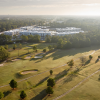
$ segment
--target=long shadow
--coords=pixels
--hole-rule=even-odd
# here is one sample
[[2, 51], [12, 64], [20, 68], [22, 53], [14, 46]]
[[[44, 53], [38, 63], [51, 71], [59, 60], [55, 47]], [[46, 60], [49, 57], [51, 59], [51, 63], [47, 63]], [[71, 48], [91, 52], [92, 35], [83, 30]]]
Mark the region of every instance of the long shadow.
[[23, 75], [19, 74], [21, 73], [17, 73], [16, 72], [15, 77], [19, 79], [19, 78], [23, 78]]
[[11, 93], [13, 92], [10, 90], [6, 91], [3, 92], [5, 98], [7, 96]]
[[41, 100], [47, 95], [46, 90], [45, 88], [44, 90], [43, 90], [37, 95], [31, 99], [29, 100]]
[[42, 61], [42, 59], [39, 59], [41, 60], [34, 62], [37, 63], [38, 63]]
[[77, 75], [73, 74], [69, 76], [65, 79], [64, 83], [66, 83], [67, 81], [67, 83], [73, 80], [73, 78], [77, 77]]
[[94, 62], [96, 63], [100, 60], [98, 59]]
[[39, 84], [38, 82], [35, 87], [39, 86], [41, 84], [49, 78], [49, 76], [46, 77], [40, 81], [39, 80]]
[[67, 56], [73, 56], [79, 53], [89, 52], [91, 50], [96, 50], [94, 48], [96, 47], [87, 47], [85, 48], [81, 48], [71, 49], [67, 50], [67, 49], [64, 50], [62, 49], [54, 52], [49, 56], [45, 58], [47, 59], [51, 57], [54, 59], [52, 60], [54, 60]]
[[55, 76], [55, 81], [56, 81], [68, 74], [68, 72], [70, 69], [66, 70], [65, 70], [59, 73]]
[[89, 64], [91, 60], [89, 60], [85, 62], [85, 65]]

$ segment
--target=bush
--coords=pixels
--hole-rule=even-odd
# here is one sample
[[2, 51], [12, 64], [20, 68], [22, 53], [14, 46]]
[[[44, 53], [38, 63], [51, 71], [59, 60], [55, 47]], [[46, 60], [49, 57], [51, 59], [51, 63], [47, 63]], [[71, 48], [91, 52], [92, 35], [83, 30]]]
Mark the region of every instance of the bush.
[[23, 91], [21, 91], [20, 98], [23, 99], [27, 96], [25, 92]]
[[43, 49], [43, 52], [46, 52], [46, 49]]
[[50, 75], [52, 75], [53, 71], [54, 70], [50, 70]]
[[89, 56], [90, 61], [93, 57], [92, 55], [89, 55]]

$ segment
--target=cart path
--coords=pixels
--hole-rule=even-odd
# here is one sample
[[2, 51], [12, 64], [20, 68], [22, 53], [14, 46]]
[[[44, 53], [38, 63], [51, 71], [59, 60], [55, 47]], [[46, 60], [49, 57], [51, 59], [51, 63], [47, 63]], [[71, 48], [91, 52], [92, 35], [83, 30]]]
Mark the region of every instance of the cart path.
[[98, 70], [87, 77], [80, 82], [75, 86], [63, 94], [52, 100], [57, 100], [63, 97], [73, 90], [85, 81], [92, 76], [100, 71], [100, 69]]
[[[62, 67], [68, 65], [66, 64], [59, 66], [45, 71], [35, 75], [33, 75], [24, 79], [17, 81], [18, 83], [24, 81], [28, 79], [42, 74], [50, 71], [51, 70]], [[98, 51], [96, 50], [95, 50], [90, 54], [84, 56], [87, 56], [91, 55], [95, 53], [95, 51]], [[2, 88], [10, 85], [8, 84], [6, 85], [0, 86], [0, 88]], [[75, 61], [79, 59], [80, 59], [80, 57], [74, 60]]]

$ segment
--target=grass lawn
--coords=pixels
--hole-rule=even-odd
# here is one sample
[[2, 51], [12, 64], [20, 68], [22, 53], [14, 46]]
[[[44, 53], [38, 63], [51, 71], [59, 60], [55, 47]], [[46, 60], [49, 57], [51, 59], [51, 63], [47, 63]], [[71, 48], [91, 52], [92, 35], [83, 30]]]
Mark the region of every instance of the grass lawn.
[[[57, 50], [53, 52], [46, 55], [45, 59], [39, 59], [17, 60], [19, 61], [5, 63], [3, 67], [0, 67], [0, 86], [3, 85], [5, 85], [9, 83], [11, 79], [15, 79], [17, 81], [45, 71], [48, 70], [52, 69], [52, 68], [60, 66], [67, 63], [69, 60], [73, 59], [77, 59], [75, 62], [75, 64], [71, 70], [70, 69], [69, 73], [75, 69], [77, 67], [81, 68], [80, 69], [79, 73], [74, 76], [67, 75], [66, 72], [69, 68], [67, 65], [53, 70], [54, 72], [52, 76], [49, 75], [49, 72], [46, 72], [42, 74], [28, 79], [19, 83], [18, 84], [18, 89], [13, 91], [14, 92], [10, 93], [9, 92], [12, 89], [8, 86], [9, 87], [0, 88], [1, 91], [8, 91], [8, 94], [6, 97], [1, 100], [19, 100], [19, 95], [21, 90], [25, 90], [28, 96], [26, 99], [27, 100], [51, 100], [64, 93], [70, 89], [77, 84], [87, 76], [91, 74], [96, 71], [99, 67], [100, 63], [99, 62], [95, 63], [99, 54], [100, 54], [100, 50], [98, 50], [100, 47], [96, 46], [94, 47], [90, 47], [78, 49], [64, 50]], [[46, 82], [49, 77], [52, 77], [56, 79], [56, 85], [54, 88], [54, 94], [49, 97], [47, 97], [45, 91], [47, 82]], [[76, 58], [78, 58], [84, 55], [88, 55], [90, 54], [95, 50], [97, 50], [93, 55], [93, 59], [89, 63], [82, 67], [78, 64], [80, 64], [80, 60]], [[33, 73], [26, 75], [20, 76], [19, 77], [18, 72], [25, 70], [30, 70], [32, 69], [36, 69], [40, 70], [35, 73]], [[38, 44], [29, 44], [28, 46], [32, 47], [33, 45], [37, 45], [37, 47], [40, 53], [43, 49], [43, 48], [47, 48], [49, 44], [44, 43], [40, 43]], [[17, 56], [17, 50], [13, 51], [11, 51], [12, 55], [12, 57], [15, 56]], [[26, 46], [22, 48], [21, 54], [24, 55], [23, 50], [26, 49]], [[65, 100], [67, 99], [66, 95], [65, 97], [61, 98], [61, 100]], [[32, 51], [33, 52], [32, 48], [28, 51]], [[69, 97], [69, 100], [74, 100], [74, 99], [71, 99]], [[75, 99], [75, 100], [82, 100], [80, 99]], [[73, 89], [73, 91], [68, 94], [68, 95], [74, 91]], [[61, 75], [63, 76], [64, 74], [64, 77], [61, 77]], [[88, 60], [88, 56], [87, 57], [87, 62]], [[27, 49], [26, 52], [24, 53], [27, 53]], [[73, 98], [75, 98], [74, 95]], [[91, 80], [93, 80], [92, 78]], [[88, 100], [87, 98], [86, 100]]]

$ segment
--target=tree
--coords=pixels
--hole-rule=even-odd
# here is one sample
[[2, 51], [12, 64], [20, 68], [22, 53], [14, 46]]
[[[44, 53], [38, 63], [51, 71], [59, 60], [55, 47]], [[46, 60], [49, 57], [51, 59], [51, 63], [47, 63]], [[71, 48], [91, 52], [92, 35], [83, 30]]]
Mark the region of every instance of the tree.
[[10, 84], [10, 87], [14, 89], [15, 88], [17, 88], [17, 82], [13, 79], [12, 79], [9, 84]]
[[21, 49], [22, 48], [22, 44], [19, 44], [19, 48]]
[[89, 55], [89, 56], [90, 61], [93, 57], [92, 55]]
[[72, 69], [72, 66], [74, 66], [74, 63], [73, 58], [72, 60], [68, 62], [68, 67], [69, 65]]
[[48, 86], [46, 90], [47, 94], [50, 94], [48, 95], [53, 94], [54, 91], [53, 90], [51, 86]]
[[3, 61], [9, 58], [10, 54], [4, 47], [0, 46], [0, 61]]
[[54, 70], [50, 70], [50, 75], [52, 75], [53, 71]]
[[15, 43], [13, 46], [13, 50], [15, 50], [17, 47]]
[[100, 56], [98, 56], [98, 59], [100, 59]]
[[5, 45], [4, 47], [7, 51], [8, 49], [8, 45]]
[[54, 79], [50, 78], [47, 80], [47, 86], [49, 86], [53, 87], [55, 84], [55, 83]]
[[28, 36], [24, 35], [22, 35], [21, 38], [23, 42], [27, 42], [28, 40]]
[[35, 50], [37, 50], [37, 47], [35, 46], [33, 46], [33, 50], [37, 51]]
[[1, 100], [4, 96], [4, 95], [1, 91], [0, 93], [0, 98]]
[[46, 49], [43, 49], [43, 52], [46, 52]]
[[51, 36], [50, 35], [46, 35], [45, 37], [45, 41], [48, 43], [52, 42], [51, 41]]
[[23, 91], [21, 91], [20, 98], [23, 99], [27, 96], [25, 92]]
[[50, 44], [48, 47], [49, 51], [53, 48], [52, 47]]
[[80, 60], [82, 64], [82, 67], [84, 65], [86, 61], [86, 56], [85, 58], [84, 56], [80, 58]]

